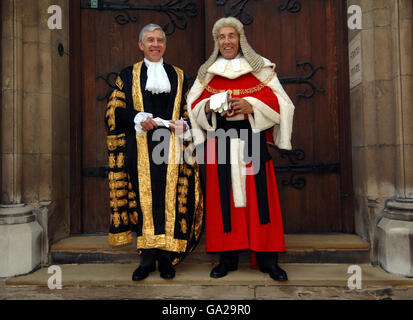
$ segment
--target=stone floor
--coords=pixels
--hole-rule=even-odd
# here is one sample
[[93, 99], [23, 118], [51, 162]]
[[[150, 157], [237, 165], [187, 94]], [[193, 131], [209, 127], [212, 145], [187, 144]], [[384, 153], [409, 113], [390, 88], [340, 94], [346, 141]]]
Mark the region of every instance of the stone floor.
[[[356, 235], [352, 234], [286, 234], [285, 239], [287, 252], [279, 255], [279, 263], [370, 263], [369, 250], [369, 244]], [[130, 245], [121, 247], [109, 247], [107, 235], [81, 235], [66, 238], [51, 246], [51, 256], [53, 261], [58, 264], [77, 263], [138, 263], [139, 259], [136, 253], [136, 242]], [[205, 237], [202, 237], [200, 243], [192, 253], [185, 259], [185, 263], [193, 263], [197, 264], [208, 263], [215, 263], [218, 259], [217, 254], [210, 253], [206, 253]], [[249, 264], [250, 256], [246, 251], [240, 254], [240, 264], [245, 265]]]
[[[210, 270], [219, 258], [216, 254], [206, 254], [204, 239], [185, 261], [176, 268], [176, 277], [171, 280], [161, 279], [157, 271], [141, 282], [131, 282], [131, 276], [138, 263], [135, 245], [114, 248], [108, 245], [107, 236], [101, 235], [87, 235], [69, 237], [53, 245], [51, 250], [52, 264], [60, 266], [62, 271], [62, 289], [50, 290], [48, 284], [50, 275], [47, 267], [35, 271], [29, 274], [8, 279], [0, 279], [0, 299], [15, 300], [99, 300], [104, 299], [115, 300], [134, 299], [145, 300], [149, 299], [184, 300], [284, 300], [379, 300], [383, 299], [404, 300], [413, 300], [413, 279], [390, 274], [379, 267], [374, 267], [369, 264], [369, 245], [356, 235], [340, 234], [325, 234], [321, 235], [286, 235], [287, 252], [280, 256], [280, 264], [288, 273], [289, 281], [280, 283], [273, 280], [267, 275], [249, 267], [249, 256], [246, 252], [240, 256], [240, 265], [238, 270], [221, 279], [213, 279], [209, 277]], [[361, 269], [361, 289], [350, 290], [348, 286], [348, 280], [352, 275], [347, 272], [351, 265], [358, 265]]]
[[190, 300], [195, 299], [206, 300], [211, 299], [234, 300], [276, 300], [280, 299], [293, 300], [303, 299], [307, 300], [328, 299], [346, 300], [413, 299], [413, 279], [406, 278], [387, 273], [380, 268], [366, 264], [360, 265], [362, 272], [362, 288], [353, 290], [348, 288], [348, 264], [281, 264], [289, 276], [289, 281], [280, 283], [274, 281], [267, 275], [243, 265], [238, 271], [230, 273], [227, 277], [219, 279], [213, 279], [208, 276], [212, 265], [204, 264], [181, 264], [176, 269], [177, 273], [174, 280], [165, 280], [159, 277], [159, 273], [155, 272], [142, 282], [134, 282], [129, 279], [137, 264], [80, 264], [78, 265], [61, 265], [62, 273], [62, 289], [49, 290], [48, 285], [48, 280], [51, 275], [45, 267], [28, 275], [2, 280], [0, 287], [0, 299], [92, 299], [186, 299]]

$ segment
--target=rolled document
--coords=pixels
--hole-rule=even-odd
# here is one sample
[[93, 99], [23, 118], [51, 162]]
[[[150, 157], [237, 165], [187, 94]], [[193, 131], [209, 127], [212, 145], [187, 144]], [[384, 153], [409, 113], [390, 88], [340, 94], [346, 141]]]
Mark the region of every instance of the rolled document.
[[162, 126], [169, 128], [170, 124], [169, 120], [165, 120], [161, 118], [158, 117], [153, 119], [158, 125], [159, 126], [163, 127]]

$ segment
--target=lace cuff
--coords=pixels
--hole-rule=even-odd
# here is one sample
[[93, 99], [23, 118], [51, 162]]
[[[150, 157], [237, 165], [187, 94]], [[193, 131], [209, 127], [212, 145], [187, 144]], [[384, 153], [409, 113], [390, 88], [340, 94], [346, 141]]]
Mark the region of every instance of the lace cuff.
[[141, 123], [142, 122], [146, 121], [149, 118], [153, 118], [153, 116], [151, 113], [141, 112], [137, 114], [134, 119], [135, 127], [136, 133], [137, 131], [138, 136], [141, 136], [146, 134], [146, 132], [142, 130]]

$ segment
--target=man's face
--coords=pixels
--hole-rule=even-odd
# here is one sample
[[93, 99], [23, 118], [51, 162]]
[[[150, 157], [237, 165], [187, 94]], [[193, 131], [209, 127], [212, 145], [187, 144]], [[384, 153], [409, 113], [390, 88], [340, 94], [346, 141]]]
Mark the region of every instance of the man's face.
[[226, 59], [232, 59], [236, 57], [238, 55], [239, 51], [240, 44], [239, 43], [239, 35], [237, 31], [234, 27], [222, 27], [219, 31], [218, 39], [219, 43], [219, 49], [222, 56]]
[[163, 56], [165, 52], [166, 48], [166, 43], [163, 32], [159, 29], [155, 29], [157, 30], [146, 32], [144, 35], [143, 43], [139, 40], [139, 46], [140, 50], [144, 52], [144, 57], [150, 61], [155, 62], [159, 62]]

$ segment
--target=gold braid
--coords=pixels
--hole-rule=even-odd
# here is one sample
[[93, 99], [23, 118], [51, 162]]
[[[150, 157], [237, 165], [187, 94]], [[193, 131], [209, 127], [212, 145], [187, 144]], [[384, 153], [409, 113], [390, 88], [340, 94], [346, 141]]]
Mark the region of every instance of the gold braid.
[[243, 89], [236, 89], [218, 90], [211, 87], [202, 80], [202, 79], [198, 78], [198, 79], [200, 83], [204, 88], [204, 89], [213, 94], [221, 93], [227, 91], [228, 91], [232, 94], [236, 95], [236, 96], [240, 95], [251, 94], [260, 91], [270, 83], [276, 74], [274, 71], [264, 82], [263, 82], [251, 88]]

